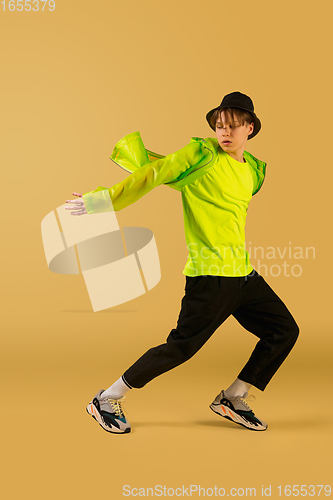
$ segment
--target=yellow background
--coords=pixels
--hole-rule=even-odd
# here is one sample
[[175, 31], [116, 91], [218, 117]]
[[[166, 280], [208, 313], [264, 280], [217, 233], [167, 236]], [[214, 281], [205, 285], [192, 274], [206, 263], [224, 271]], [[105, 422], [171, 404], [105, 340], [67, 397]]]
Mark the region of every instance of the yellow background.
[[[277, 485], [329, 484], [331, 480], [332, 418], [332, 312], [331, 257], [332, 139], [331, 10], [329, 1], [232, 2], [188, 0], [174, 1], [56, 0], [55, 12], [9, 12], [7, 0], [5, 13], [0, 3], [0, 98], [2, 254], [1, 295], [1, 354], [2, 388], [1, 489], [5, 499], [113, 498], [121, 500], [123, 485], [148, 488], [156, 485], [255, 488], [260, 498], [262, 486], [272, 485], [272, 498], [279, 498]], [[93, 314], [82, 276], [60, 275], [48, 271], [42, 244], [40, 225], [44, 216], [72, 197], [72, 191], [87, 192], [100, 185], [110, 187], [128, 175], [108, 159], [116, 142], [128, 133], [139, 130], [147, 149], [166, 155], [186, 145], [192, 136], [214, 137], [205, 119], [206, 112], [219, 105], [224, 94], [237, 90], [251, 96], [262, 124], [261, 133], [248, 143], [247, 150], [267, 163], [267, 176], [262, 189], [251, 202], [246, 229], [247, 241], [253, 247], [315, 247], [315, 259], [261, 259], [262, 265], [302, 265], [302, 276], [272, 276], [270, 272], [261, 273], [286, 304], [301, 328], [297, 345], [263, 393], [255, 388], [254, 412], [269, 424], [267, 432], [255, 433], [221, 419], [207, 408], [218, 392], [233, 382], [257, 341], [231, 317], [192, 360], [127, 395], [125, 410], [134, 432], [121, 436], [109, 435], [88, 416], [84, 408], [101, 387], [106, 389], [148, 348], [163, 342], [176, 323], [186, 280], [182, 272], [187, 258], [180, 193], [163, 185], [117, 215], [120, 226], [146, 226], [154, 232], [160, 256], [162, 279], [153, 290], [130, 302]], [[259, 259], [250, 258], [255, 268]]]

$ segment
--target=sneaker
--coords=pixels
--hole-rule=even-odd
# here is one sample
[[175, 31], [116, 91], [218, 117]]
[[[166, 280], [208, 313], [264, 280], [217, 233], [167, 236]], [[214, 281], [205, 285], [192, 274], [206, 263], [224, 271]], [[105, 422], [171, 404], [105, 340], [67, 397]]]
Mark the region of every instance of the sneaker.
[[[230, 420], [247, 428], [258, 431], [263, 431], [267, 429], [268, 425], [264, 422], [256, 417], [251, 408], [247, 405], [246, 401], [251, 399], [250, 398], [246, 399], [248, 395], [247, 391], [243, 396], [239, 396], [232, 398], [228, 398], [223, 390], [219, 395], [218, 395], [210, 406], [211, 409], [216, 413]], [[255, 399], [254, 395], [252, 399]]]
[[121, 406], [121, 402], [125, 397], [119, 399], [103, 398], [100, 396], [104, 391], [102, 388], [94, 397], [85, 410], [107, 431], [113, 433], [128, 433], [132, 430], [129, 423], [125, 417]]

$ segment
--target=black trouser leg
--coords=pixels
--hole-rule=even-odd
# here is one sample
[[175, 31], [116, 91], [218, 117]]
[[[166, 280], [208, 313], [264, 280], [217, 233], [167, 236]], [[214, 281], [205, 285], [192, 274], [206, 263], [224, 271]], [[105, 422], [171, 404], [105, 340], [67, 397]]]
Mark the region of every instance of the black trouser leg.
[[242, 289], [241, 296], [241, 304], [233, 315], [241, 325], [260, 339], [246, 364], [237, 377], [263, 391], [268, 383], [287, 356], [293, 347], [299, 335], [299, 329], [293, 317], [285, 305], [277, 295], [266, 282], [263, 277], [256, 273]]

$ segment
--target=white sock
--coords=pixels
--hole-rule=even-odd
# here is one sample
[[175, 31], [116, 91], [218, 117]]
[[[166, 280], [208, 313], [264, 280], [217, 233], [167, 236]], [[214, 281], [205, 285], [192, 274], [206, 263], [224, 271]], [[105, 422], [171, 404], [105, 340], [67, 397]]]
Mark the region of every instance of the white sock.
[[103, 398], [108, 397], [114, 399], [119, 399], [127, 393], [131, 388], [124, 382], [122, 377], [120, 377], [117, 381], [101, 394], [102, 399]]
[[249, 391], [252, 386], [252, 385], [245, 382], [237, 378], [226, 391], [224, 391], [227, 397], [233, 398], [237, 396], [244, 396], [245, 393]]

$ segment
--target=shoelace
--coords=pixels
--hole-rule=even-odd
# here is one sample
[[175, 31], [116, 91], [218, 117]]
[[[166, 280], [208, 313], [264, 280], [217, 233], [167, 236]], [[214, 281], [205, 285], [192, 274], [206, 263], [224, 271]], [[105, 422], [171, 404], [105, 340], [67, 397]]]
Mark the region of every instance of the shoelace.
[[240, 397], [240, 399], [244, 404], [249, 411], [252, 411], [250, 407], [248, 406], [247, 402], [250, 401], [255, 401], [255, 399], [256, 399], [254, 395], [251, 395], [247, 397]]
[[116, 415], [122, 417], [124, 416], [124, 412], [121, 405], [120, 401], [122, 401], [126, 398], [125, 397], [124, 395], [123, 397], [119, 399], [115, 399], [107, 398], [108, 402], [109, 401], [113, 411]]

